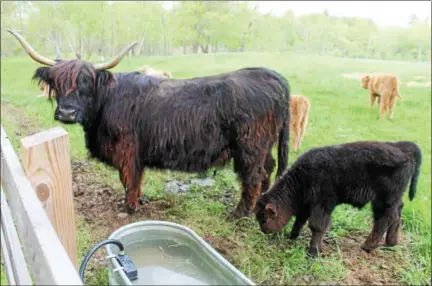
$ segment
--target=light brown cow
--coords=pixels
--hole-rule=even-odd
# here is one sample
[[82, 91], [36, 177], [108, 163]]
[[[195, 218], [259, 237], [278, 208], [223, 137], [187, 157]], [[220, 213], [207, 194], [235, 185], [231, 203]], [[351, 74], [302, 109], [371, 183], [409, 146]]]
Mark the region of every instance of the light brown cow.
[[309, 99], [303, 95], [291, 95], [290, 104], [290, 130], [293, 136], [293, 142], [292, 146], [294, 151], [296, 151], [299, 149], [304, 136], [308, 121], [308, 117], [311, 104]]
[[146, 75], [158, 77], [165, 78], [172, 78], [172, 76], [170, 72], [165, 72], [156, 70], [148, 66], [145, 66], [138, 69], [139, 71]]
[[[42, 91], [44, 92], [36, 97], [49, 97], [49, 87], [43, 80], [40, 85], [40, 90], [44, 90]], [[55, 97], [55, 95], [54, 91], [51, 91], [52, 96]]]
[[376, 99], [378, 98], [379, 111], [380, 115], [379, 119], [384, 119], [389, 111], [390, 113], [390, 119], [394, 119], [394, 110], [397, 98], [402, 99], [399, 90], [399, 82], [398, 78], [394, 75], [390, 74], [379, 74], [375, 75], [366, 75], [362, 77], [362, 87], [369, 90], [370, 102], [370, 108], [372, 109]]

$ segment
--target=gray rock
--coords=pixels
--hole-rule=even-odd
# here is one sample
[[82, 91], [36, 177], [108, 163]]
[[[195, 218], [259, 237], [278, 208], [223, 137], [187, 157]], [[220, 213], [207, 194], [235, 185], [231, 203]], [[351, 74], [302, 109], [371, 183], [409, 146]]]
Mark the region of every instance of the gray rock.
[[183, 184], [181, 185], [180, 186], [180, 193], [185, 193], [190, 189], [191, 185], [187, 184]]
[[191, 185], [178, 181], [175, 180], [175, 181], [168, 182], [165, 186], [165, 191], [172, 194], [177, 194], [186, 193], [189, 189]]
[[197, 184], [204, 187], [210, 187], [214, 185], [215, 184], [215, 180], [211, 178], [206, 178], [204, 179], [192, 179], [191, 182], [193, 184]]
[[210, 187], [214, 185], [215, 184], [215, 180], [211, 178], [206, 178], [204, 179], [192, 179], [190, 183], [190, 184], [183, 182], [175, 180], [166, 183], [165, 187], [165, 191], [172, 194], [181, 194], [185, 193], [190, 190], [193, 184], [198, 185], [204, 187]]
[[167, 193], [178, 194], [180, 190], [180, 187], [179, 182], [175, 181], [171, 181], [173, 182], [168, 182], [165, 186], [165, 190]]

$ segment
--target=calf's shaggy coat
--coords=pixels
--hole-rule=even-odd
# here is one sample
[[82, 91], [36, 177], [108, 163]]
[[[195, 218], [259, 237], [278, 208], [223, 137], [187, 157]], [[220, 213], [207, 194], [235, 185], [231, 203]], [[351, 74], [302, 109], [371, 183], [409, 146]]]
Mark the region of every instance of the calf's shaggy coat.
[[293, 142], [292, 147], [295, 152], [299, 149], [304, 136], [308, 121], [309, 111], [311, 106], [310, 101], [306, 96], [302, 95], [292, 95], [290, 99], [290, 130], [293, 135]]
[[309, 255], [316, 256], [323, 246], [323, 238], [331, 218], [331, 214], [338, 204], [348, 204], [360, 208], [372, 201], [372, 206], [374, 222], [372, 231], [362, 246], [365, 251], [371, 251], [377, 247], [382, 237], [386, 231], [386, 246], [395, 246], [398, 241], [398, 232], [403, 204], [402, 200], [404, 191], [410, 182], [409, 195], [410, 200], [414, 199], [421, 161], [421, 150], [416, 144], [408, 141], [392, 142], [373, 142], [363, 141], [312, 149], [300, 156], [292, 166], [279, 179], [271, 188], [258, 199], [255, 210], [257, 219], [263, 232], [278, 232], [287, 224], [292, 216], [296, 216], [290, 237], [294, 239], [298, 237], [304, 224], [308, 221], [312, 234], [309, 250]]
[[232, 72], [211, 76], [180, 80], [147, 76], [139, 72], [113, 73], [107, 70], [118, 64], [122, 58], [136, 43], [123, 50], [119, 55], [107, 63], [94, 65], [81, 59], [56, 62], [37, 54], [19, 34], [10, 31], [33, 59], [50, 67], [41, 67], [36, 70], [33, 78], [46, 82], [55, 93], [57, 105], [54, 118], [64, 123], [79, 123], [83, 127], [87, 149], [93, 157], [119, 170], [120, 179], [126, 191], [126, 204], [128, 211], [133, 212], [138, 206], [142, 178], [145, 168], [167, 169], [186, 172], [202, 172], [212, 167], [226, 164], [230, 159], [234, 158], [234, 169], [242, 183], [243, 190], [241, 199], [233, 215], [237, 217], [246, 216], [253, 208], [262, 189], [267, 189], [275, 163], [271, 153], [273, 145], [278, 143], [278, 177], [287, 166], [289, 133], [289, 88], [287, 80], [275, 71], [264, 68], [245, 68]]
[[379, 111], [380, 115], [380, 119], [384, 119], [388, 112], [390, 113], [390, 119], [394, 119], [394, 109], [398, 98], [401, 99], [401, 96], [399, 90], [399, 82], [398, 78], [394, 75], [390, 74], [379, 74], [375, 75], [366, 75], [362, 77], [362, 87], [369, 90], [370, 102], [371, 110], [375, 102], [376, 98], [378, 98]]

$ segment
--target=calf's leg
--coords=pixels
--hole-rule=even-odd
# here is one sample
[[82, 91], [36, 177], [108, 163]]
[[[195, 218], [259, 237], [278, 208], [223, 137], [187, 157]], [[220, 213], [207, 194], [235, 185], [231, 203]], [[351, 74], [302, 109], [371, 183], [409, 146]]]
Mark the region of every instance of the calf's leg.
[[397, 245], [398, 241], [399, 230], [401, 221], [401, 212], [404, 204], [401, 201], [395, 215], [395, 219], [391, 222], [386, 235], [386, 246], [392, 247], [393, 246]]
[[366, 240], [361, 247], [361, 248], [367, 252], [370, 252], [376, 248], [379, 244], [385, 232], [388, 230], [390, 222], [394, 222], [396, 218], [398, 205], [396, 204], [389, 204], [384, 201], [376, 200], [372, 202], [373, 215], [374, 217], [374, 222], [372, 231], [369, 235]]
[[300, 148], [305, 134], [305, 130], [307, 126], [308, 120], [308, 111], [306, 108], [306, 113], [305, 113], [303, 118], [301, 122], [301, 131], [299, 140], [298, 144], [298, 148]]
[[390, 117], [389, 117], [392, 121], [394, 118], [394, 111], [397, 99], [397, 96], [396, 95], [392, 95], [392, 96], [389, 101], [389, 107]]
[[312, 236], [309, 247], [308, 254], [312, 257], [316, 257], [323, 248], [323, 241], [325, 233], [329, 225], [331, 217], [331, 211], [326, 210], [322, 207], [318, 206], [313, 209], [310, 216], [309, 221], [309, 227], [312, 232]]
[[380, 114], [379, 119], [385, 119], [387, 112], [389, 104], [389, 94], [387, 92], [382, 94], [382, 97], [380, 105]]
[[[370, 92], [369, 97], [370, 95], [370, 109], [372, 109], [374, 104], [376, 100], [376, 97], [374, 93]], [[379, 106], [379, 101], [378, 104]]]
[[295, 221], [289, 237], [291, 239], [297, 239], [303, 227], [307, 221], [309, 217], [310, 213], [308, 212], [310, 211], [305, 210], [298, 212], [296, 215], [296, 219]]
[[301, 129], [301, 122], [296, 122], [295, 127], [295, 135], [293, 147], [293, 151], [298, 151], [300, 143], [302, 130]]

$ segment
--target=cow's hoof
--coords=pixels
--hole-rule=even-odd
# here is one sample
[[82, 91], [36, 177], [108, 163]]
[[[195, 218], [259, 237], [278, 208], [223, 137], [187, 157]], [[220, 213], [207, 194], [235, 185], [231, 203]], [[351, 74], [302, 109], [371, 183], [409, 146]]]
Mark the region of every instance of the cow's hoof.
[[230, 217], [233, 219], [239, 219], [241, 218], [246, 217], [250, 214], [249, 213], [248, 211], [241, 208], [237, 208], [237, 209], [232, 212], [231, 211]]
[[144, 196], [142, 196], [138, 198], [138, 201], [140, 205], [147, 204], [151, 202]]
[[138, 207], [138, 200], [135, 202], [133, 202], [127, 203], [126, 208], [127, 213], [131, 215], [135, 213], [137, 211]]

